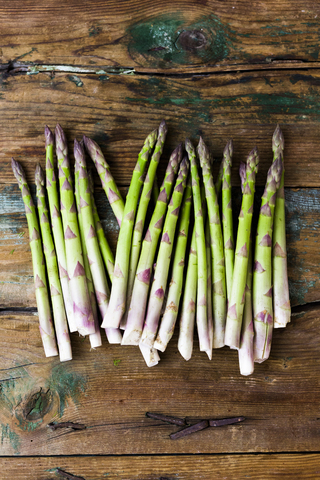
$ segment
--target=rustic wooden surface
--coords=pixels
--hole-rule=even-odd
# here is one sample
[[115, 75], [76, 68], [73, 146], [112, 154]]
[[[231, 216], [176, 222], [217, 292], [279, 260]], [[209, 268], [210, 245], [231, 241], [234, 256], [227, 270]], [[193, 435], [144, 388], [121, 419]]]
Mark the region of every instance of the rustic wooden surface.
[[[320, 478], [319, 404], [320, 258], [318, 243], [320, 224], [320, 132], [320, 68], [319, 57], [320, 6], [310, 1], [255, 2], [249, 9], [247, 2], [208, 0], [202, 1], [124, 2], [29, 0], [22, 3], [15, 0], [0, 3], [0, 387], [0, 478], [63, 479], [57, 468], [86, 480], [107, 478], [137, 479], [254, 478]], [[44, 359], [39, 333], [26, 220], [22, 200], [10, 167], [11, 156], [22, 162], [33, 192], [35, 163], [44, 164], [44, 124], [54, 128], [57, 121], [66, 129], [71, 149], [73, 138], [88, 134], [100, 144], [107, 157], [116, 180], [124, 195], [143, 139], [164, 117], [170, 128], [160, 169], [160, 179], [171, 150], [188, 135], [195, 141], [201, 133], [209, 144], [217, 171], [225, 142], [232, 136], [235, 148], [233, 175], [236, 217], [239, 204], [238, 164], [256, 143], [262, 156], [258, 179], [257, 206], [271, 159], [271, 136], [277, 122], [281, 124], [285, 137], [287, 243], [292, 320], [286, 329], [275, 331], [270, 359], [256, 368], [252, 377], [240, 377], [236, 352], [225, 349], [215, 351], [211, 362], [197, 349], [188, 363], [178, 354], [176, 333], [157, 367], [148, 370], [137, 348], [108, 345], [105, 338], [102, 347], [91, 352], [88, 340], [72, 334], [74, 360], [61, 365], [57, 359]], [[180, 440], [170, 441], [169, 434], [179, 429], [144, 417], [147, 410], [198, 420], [244, 415], [247, 421], [237, 425], [206, 430]], [[115, 250], [118, 228], [95, 173], [97, 204], [108, 239]], [[86, 426], [81, 431], [64, 428], [51, 431], [49, 423], [71, 422]]]

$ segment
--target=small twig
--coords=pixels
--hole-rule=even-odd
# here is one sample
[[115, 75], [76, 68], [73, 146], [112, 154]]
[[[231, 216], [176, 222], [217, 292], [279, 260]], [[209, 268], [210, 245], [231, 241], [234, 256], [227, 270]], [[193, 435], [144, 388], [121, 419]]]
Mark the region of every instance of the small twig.
[[53, 423], [49, 423], [48, 426], [52, 431], [54, 431], [60, 428], [70, 428], [74, 430], [82, 430], [86, 429], [86, 426], [82, 424], [79, 424], [71, 422], [65, 422], [57, 423], [51, 422]]
[[183, 419], [176, 417], [168, 416], [166, 415], [149, 412], [146, 412], [146, 416], [149, 418], [155, 419], [156, 420], [160, 420], [165, 422], [171, 424], [182, 426], [186, 425], [186, 423], [185, 419]]
[[209, 420], [209, 426], [212, 427], [218, 427], [226, 425], [229, 425], [244, 421], [245, 419], [245, 417], [241, 416], [240, 417], [236, 417], [224, 419], [216, 420]]
[[170, 438], [173, 440], [181, 438], [193, 433], [200, 431], [208, 427], [210, 423], [206, 420], [202, 420], [202, 421], [198, 423], [186, 428], [179, 431], [170, 435]]
[[85, 480], [84, 477], [76, 476], [67, 472], [64, 471], [59, 468], [57, 468], [56, 471], [57, 473], [63, 477], [64, 477], [70, 480]]

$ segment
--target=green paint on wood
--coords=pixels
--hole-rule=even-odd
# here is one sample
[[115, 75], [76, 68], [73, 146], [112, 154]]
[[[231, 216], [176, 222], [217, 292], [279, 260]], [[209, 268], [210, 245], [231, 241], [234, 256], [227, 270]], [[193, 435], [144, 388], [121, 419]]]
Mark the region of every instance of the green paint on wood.
[[19, 436], [15, 432], [11, 430], [8, 424], [4, 425], [5, 424], [1, 424], [1, 445], [3, 445], [6, 439], [7, 440], [8, 440], [11, 445], [13, 449], [15, 454], [19, 454], [20, 442]]
[[83, 82], [82, 81], [78, 76], [74, 75], [69, 75], [68, 78], [71, 82], [76, 83], [74, 84], [78, 87], [82, 87], [83, 86]]
[[34, 51], [35, 52], [38, 52], [38, 49], [34, 47], [32, 49], [24, 54], [20, 55], [20, 56], [15, 58], [15, 61], [21, 60], [23, 58], [29, 55], [32, 55]]
[[87, 379], [83, 376], [75, 372], [71, 372], [67, 366], [62, 364], [61, 366], [60, 364], [53, 367], [52, 372], [50, 377], [45, 384], [45, 387], [50, 389], [53, 392], [58, 394], [59, 398], [59, 412], [60, 416], [62, 416], [70, 398], [76, 404], [78, 404], [81, 396], [86, 388]]
[[93, 37], [97, 36], [101, 33], [102, 29], [101, 27], [97, 25], [94, 25], [90, 27], [88, 31], [89, 33], [89, 37]]
[[214, 63], [227, 57], [230, 47], [232, 43], [230, 38], [231, 30], [215, 15], [202, 16], [193, 23], [188, 23], [185, 19], [183, 13], [175, 11], [171, 14], [166, 14], [151, 18], [130, 28], [128, 32], [131, 38], [129, 45], [129, 52], [131, 57], [135, 59], [139, 64], [142, 58], [148, 61], [149, 66], [157, 66], [165, 68], [176, 64], [181, 65], [208, 62]]
[[[125, 98], [131, 102], [162, 107], [173, 105], [177, 108], [182, 107], [183, 109], [180, 114], [182, 123], [192, 121], [197, 129], [200, 121], [211, 122], [216, 111], [224, 112], [227, 117], [231, 112], [234, 119], [241, 110], [241, 118], [258, 119], [260, 123], [274, 122], [281, 115], [289, 115], [291, 119], [304, 120], [308, 114], [315, 121], [320, 122], [320, 96], [317, 90], [309, 89], [308, 93], [298, 95], [289, 91], [282, 93], [253, 93], [224, 97], [219, 96], [206, 98], [206, 90], [199, 87], [196, 82], [190, 81], [182, 82], [173, 80], [169, 82], [159, 78], [152, 77], [148, 79], [143, 79], [131, 88], [138, 95], [134, 98], [129, 97]], [[246, 83], [251, 81], [252, 77], [248, 76], [240, 79], [237, 83]], [[308, 77], [300, 74], [299, 80], [312, 83]], [[189, 113], [184, 110], [184, 106], [191, 107]], [[296, 81], [292, 76], [291, 83]], [[231, 84], [235, 81], [231, 80]], [[315, 79], [316, 84], [318, 79]]]

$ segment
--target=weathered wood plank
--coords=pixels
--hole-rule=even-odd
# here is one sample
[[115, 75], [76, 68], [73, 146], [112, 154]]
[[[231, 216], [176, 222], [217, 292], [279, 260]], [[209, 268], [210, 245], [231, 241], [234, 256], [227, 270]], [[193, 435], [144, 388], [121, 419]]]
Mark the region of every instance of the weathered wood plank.
[[[237, 353], [226, 348], [214, 351], [212, 363], [200, 352], [196, 341], [194, 356], [186, 363], [177, 351], [177, 335], [172, 339], [158, 366], [148, 370], [137, 348], [103, 344], [101, 348], [91, 351], [88, 340], [72, 334], [74, 360], [63, 365], [56, 359], [44, 359], [36, 315], [9, 314], [0, 316], [1, 388], [0, 395], [1, 455], [21, 455], [108, 454], [215, 453], [282, 452], [319, 451], [319, 413], [318, 409], [320, 364], [319, 358], [320, 311], [315, 308], [295, 316], [285, 330], [275, 330], [271, 355], [268, 361], [256, 367], [254, 374], [249, 377], [241, 377], [238, 372]], [[247, 421], [221, 428], [211, 428], [176, 441], [170, 440], [169, 435], [180, 428], [145, 418], [147, 410], [195, 420], [243, 415]], [[47, 425], [52, 422], [69, 421], [85, 425], [87, 429], [74, 431], [66, 428], [51, 431]]]
[[320, 466], [320, 458], [318, 454], [280, 454], [276, 455], [245, 455], [193, 456], [173, 457], [149, 456], [137, 457], [133, 456], [119, 458], [109, 457], [85, 457], [35, 458], [29, 459], [7, 458], [0, 460], [0, 465], [3, 480], [9, 480], [13, 478], [27, 480], [48, 480], [62, 478], [57, 472], [57, 468], [87, 480], [95, 480], [107, 477], [110, 480], [139, 480], [168, 480], [172, 479], [189, 480], [200, 478], [204, 480], [232, 480], [236, 478], [242, 480], [249, 478], [253, 480], [276, 480], [281, 477], [285, 480], [297, 479], [302, 480], [313, 480], [319, 476]]
[[[320, 255], [318, 243], [318, 231], [320, 227], [319, 211], [320, 199], [320, 189], [286, 189], [287, 221], [287, 236], [289, 279], [291, 301], [293, 306], [300, 305], [311, 302], [320, 301], [320, 277], [319, 273]], [[1, 265], [0, 276], [0, 308], [21, 307], [36, 307], [32, 271], [31, 252], [29, 247], [28, 232], [23, 203], [18, 185], [0, 185], [0, 261]], [[117, 223], [102, 189], [98, 188], [96, 192], [97, 205], [104, 228], [112, 249], [115, 253], [118, 230]], [[239, 212], [241, 195], [239, 189], [234, 189], [234, 209], [235, 223]], [[262, 191], [261, 187], [257, 193], [255, 213], [259, 213], [259, 203]]]
[[[257, 182], [264, 185], [266, 173], [271, 161], [271, 138], [277, 121], [283, 126], [286, 144], [285, 158], [286, 164], [286, 187], [319, 186], [320, 165], [318, 159], [320, 147], [319, 125], [320, 85], [320, 70], [299, 73], [292, 71], [200, 76], [189, 78], [173, 78], [150, 76], [125, 76], [83, 75], [79, 77], [60, 73], [53, 76], [47, 73], [3, 77], [0, 107], [1, 122], [0, 141], [3, 146], [0, 152], [0, 182], [13, 183], [14, 179], [10, 164], [11, 155], [24, 162], [28, 180], [33, 182], [35, 163], [44, 159], [44, 124], [54, 127], [58, 120], [67, 131], [71, 149], [74, 137], [81, 138], [84, 133], [96, 139], [107, 156], [118, 185], [128, 185], [135, 162], [145, 137], [164, 117], [168, 123], [169, 132], [164, 155], [166, 159], [178, 142], [189, 136], [197, 141], [200, 131], [208, 143], [214, 158], [220, 159], [227, 139], [233, 137], [235, 152], [233, 175], [233, 182], [239, 185], [237, 170], [241, 161], [256, 143], [262, 156]], [[162, 173], [166, 162], [162, 162]]]
[[117, 3], [94, 0], [69, 1], [64, 3], [45, 0], [40, 1], [26, 0], [22, 10], [20, 1], [3, 2], [0, 8], [0, 59], [2, 63], [18, 60], [23, 62], [80, 65], [99, 65], [161, 69], [190, 68], [205, 65], [216, 65], [267, 63], [274, 58], [294, 59], [315, 62], [319, 55], [319, 9], [316, 3], [307, 5], [301, 0], [295, 2], [284, 0], [280, 2], [257, 3], [251, 10], [245, 1], [221, 2], [217, 0], [209, 0], [202, 2], [179, 0], [174, 3], [167, 0], [158, 5], [149, 1], [138, 2], [134, 1]]

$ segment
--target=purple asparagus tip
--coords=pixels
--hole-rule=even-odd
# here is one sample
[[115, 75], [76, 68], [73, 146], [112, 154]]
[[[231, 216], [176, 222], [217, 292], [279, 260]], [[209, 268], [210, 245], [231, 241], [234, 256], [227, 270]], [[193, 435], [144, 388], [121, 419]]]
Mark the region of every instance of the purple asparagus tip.
[[23, 169], [20, 163], [13, 158], [12, 157], [11, 164], [14, 175], [17, 180], [19, 184], [23, 181], [25, 181], [25, 174]]
[[55, 135], [56, 143], [62, 145], [61, 149], [63, 149], [63, 146], [64, 148], [66, 143], [67, 143], [65, 134], [60, 124], [57, 124], [55, 130]]
[[284, 139], [283, 134], [280, 128], [279, 124], [277, 124], [276, 128], [273, 134], [272, 141], [272, 148], [274, 153], [278, 155], [277, 156], [284, 150]]
[[168, 128], [165, 121], [166, 120], [162, 120], [159, 126], [158, 132], [159, 130], [159, 135], [161, 135], [162, 136], [167, 134]]
[[36, 165], [35, 176], [35, 182], [37, 186], [37, 187], [44, 186], [45, 184], [45, 178], [44, 173], [39, 163]]
[[245, 181], [246, 183], [246, 165], [243, 161], [242, 163], [241, 161], [239, 169], [239, 173], [241, 181], [241, 186], [242, 192], [243, 192]]
[[83, 147], [77, 140], [76, 138], [74, 141], [74, 155], [76, 163], [83, 167], [86, 167], [85, 155]]
[[233, 143], [232, 139], [229, 139], [224, 149], [223, 155], [227, 162], [231, 167], [232, 164], [233, 147]]
[[48, 126], [46, 124], [45, 129], [45, 145], [46, 149], [49, 145], [53, 145], [54, 143], [54, 136], [52, 132]]

